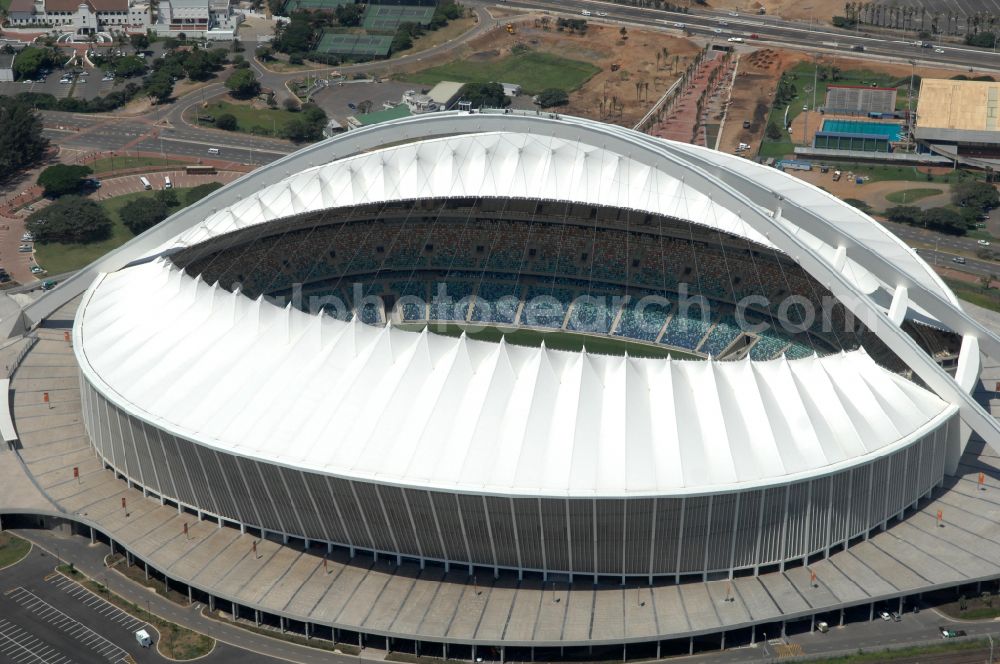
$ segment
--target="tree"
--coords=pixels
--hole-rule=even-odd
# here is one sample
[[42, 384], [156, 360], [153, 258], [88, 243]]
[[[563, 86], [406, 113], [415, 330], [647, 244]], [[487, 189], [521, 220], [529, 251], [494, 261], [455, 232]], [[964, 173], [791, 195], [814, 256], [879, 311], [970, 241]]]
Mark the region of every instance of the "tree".
[[974, 208], [979, 211], [991, 209], [1000, 205], [1000, 197], [994, 185], [978, 181], [973, 180], [958, 183], [952, 186], [951, 197], [952, 202], [957, 206]]
[[782, 139], [784, 134], [781, 129], [774, 120], [771, 120], [766, 127], [765, 134], [768, 139], [776, 141]]
[[900, 223], [915, 224], [922, 223], [922, 211], [919, 207], [913, 206], [904, 206], [900, 205], [891, 207], [885, 210], [885, 215], [889, 220]]
[[185, 196], [185, 205], [189, 206], [215, 191], [223, 186], [220, 182], [210, 182], [205, 184], [199, 185], [188, 190]]
[[[183, 67], [186, 74], [191, 80], [198, 81], [208, 80], [218, 68], [218, 64], [215, 56], [211, 55], [210, 52], [199, 49], [188, 52], [184, 58], [183, 63]], [[224, 50], [223, 54], [225, 58]]]
[[27, 219], [26, 226], [37, 242], [44, 244], [52, 242], [75, 243], [85, 243], [103, 240], [110, 237], [113, 225], [111, 220], [102, 208], [95, 202], [78, 196], [71, 195], [62, 197], [50, 205], [30, 215]]
[[13, 97], [0, 97], [0, 182], [23, 169], [36, 163], [45, 155], [50, 142], [42, 134], [42, 123], [29, 104]]
[[30, 46], [25, 48], [19, 53], [15, 57], [12, 68], [16, 77], [21, 80], [34, 78], [40, 69], [52, 66], [58, 62], [55, 52], [49, 48], [43, 48]]
[[128, 202], [121, 208], [119, 213], [123, 222], [133, 234], [138, 235], [159, 223], [168, 216], [168, 208], [157, 196], [138, 198]]
[[291, 112], [295, 112], [299, 110], [299, 106], [295, 99], [291, 97], [284, 98], [283, 105], [284, 109]]
[[237, 129], [238, 123], [236, 118], [233, 114], [225, 113], [216, 117], [215, 124], [216, 128], [217, 128], [229, 131], [233, 131]]
[[310, 51], [314, 32], [308, 13], [300, 12], [292, 15], [291, 20], [286, 24], [279, 24], [272, 44], [275, 50], [285, 53], [306, 52]]
[[966, 35], [965, 40], [966, 44], [969, 45], [986, 48], [992, 48], [997, 38], [995, 34], [991, 32], [982, 32], [972, 35]]
[[847, 198], [842, 201], [846, 203], [865, 213], [870, 213], [872, 210], [871, 206], [866, 202], [859, 199]]
[[282, 131], [283, 137], [297, 143], [312, 140], [318, 140], [322, 133], [317, 134], [311, 126], [302, 118], [296, 117], [287, 123]]
[[273, 59], [272, 53], [271, 49], [265, 46], [260, 46], [255, 49], [255, 56], [259, 59], [264, 61], [268, 61]]
[[148, 35], [139, 33], [130, 35], [129, 39], [133, 48], [136, 52], [148, 48], [149, 44]]
[[180, 205], [179, 197], [174, 189], [165, 189], [167, 188], [155, 191], [154, 198], [163, 204], [167, 208], [173, 208]]
[[163, 103], [169, 100], [173, 92], [173, 82], [171, 76], [166, 71], [160, 71], [155, 74], [147, 78], [145, 84], [145, 90], [146, 96], [158, 103]]
[[39, 185], [43, 186], [45, 195], [52, 198], [57, 198], [62, 196], [79, 192], [83, 188], [84, 178], [92, 173], [92, 169], [86, 166], [76, 165], [57, 164], [44, 169], [39, 175], [37, 181]]
[[920, 220], [927, 228], [945, 233], [956, 235], [962, 235], [967, 231], [967, 226], [960, 214], [951, 209], [942, 207], [928, 209], [922, 212]]
[[145, 60], [138, 56], [126, 56], [116, 60], [108, 69], [114, 72], [116, 76], [124, 78], [129, 78], [145, 74], [146, 70]]
[[260, 85], [254, 72], [248, 69], [241, 69], [235, 71], [227, 80], [225, 85], [233, 97], [240, 99], [249, 99], [260, 93]]
[[542, 91], [538, 96], [537, 103], [542, 108], [547, 108], [564, 105], [568, 103], [568, 94], [563, 90], [556, 88], [549, 88]]
[[237, 54], [232, 57], [232, 63], [236, 69], [247, 69], [251, 66], [249, 64], [242, 55]]
[[335, 16], [339, 24], [346, 27], [352, 27], [360, 25], [366, 5], [362, 4], [344, 4], [335, 8]]
[[459, 94], [462, 100], [470, 102], [473, 108], [504, 108], [510, 104], [510, 100], [504, 93], [503, 87], [500, 83], [494, 82], [489, 83], [469, 83], [464, 85], [461, 89]]

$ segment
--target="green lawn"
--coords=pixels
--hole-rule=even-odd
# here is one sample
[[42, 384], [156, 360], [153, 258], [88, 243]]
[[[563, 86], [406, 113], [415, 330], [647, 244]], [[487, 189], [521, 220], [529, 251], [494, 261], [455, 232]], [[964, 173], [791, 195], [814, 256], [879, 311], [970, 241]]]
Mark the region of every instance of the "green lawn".
[[819, 658], [808, 661], [820, 664], [866, 664], [905, 659], [918, 662], [921, 657], [929, 658], [934, 655], [953, 652], [961, 652], [980, 649], [986, 651], [989, 647], [989, 643], [985, 640], [968, 640], [959, 642], [945, 641], [936, 645], [903, 647], [898, 649], [892, 649], [878, 650], [872, 649], [868, 652], [861, 652], [843, 657], [829, 658]]
[[139, 157], [118, 156], [114, 157], [107, 157], [101, 158], [89, 165], [96, 175], [106, 175], [118, 170], [150, 166], [165, 166], [175, 165], [180, 166], [188, 162], [177, 161], [169, 159], [153, 157]]
[[[202, 116], [209, 115], [217, 118], [222, 114], [232, 114], [237, 120], [237, 131], [245, 133], [253, 133], [257, 135], [280, 136], [285, 126], [293, 119], [301, 116], [297, 113], [280, 109], [256, 109], [249, 105], [237, 104], [221, 101], [211, 103], [205, 108], [199, 108], [197, 114]], [[192, 123], [197, 123], [194, 116], [188, 119]]]
[[911, 204], [921, 199], [942, 193], [943, 189], [931, 188], [913, 188], [887, 194], [885, 197], [888, 201], [898, 204]]
[[[628, 341], [619, 338], [607, 336], [588, 336], [577, 333], [558, 331], [545, 332], [531, 329], [474, 326], [469, 328], [454, 324], [431, 324], [430, 332], [450, 336], [459, 336], [464, 330], [469, 338], [497, 343], [503, 335], [510, 344], [532, 347], [539, 347], [544, 339], [547, 348], [569, 351], [579, 351], [585, 345], [588, 352], [620, 356], [626, 353], [633, 357], [664, 358], [669, 355], [677, 359], [700, 359], [699, 356], [661, 346]], [[425, 324], [399, 324], [401, 329], [422, 330]]]
[[[153, 196], [153, 191], [141, 191], [107, 199], [99, 202], [113, 220], [112, 236], [105, 241], [83, 244], [50, 243], [46, 244], [35, 243], [35, 261], [51, 275], [55, 275], [80, 269], [112, 250], [131, 240], [134, 236], [121, 220], [119, 212], [123, 205], [134, 199]], [[188, 188], [175, 188], [182, 205]], [[170, 209], [171, 214], [182, 206]]]
[[432, 86], [443, 80], [471, 83], [499, 82], [521, 84], [524, 93], [535, 94], [547, 88], [557, 88], [569, 91], [577, 89], [601, 69], [587, 62], [570, 59], [547, 53], [530, 51], [486, 61], [459, 60], [406, 75], [405, 80]]
[[4, 532], [0, 532], [0, 569], [1, 569], [18, 562], [26, 556], [30, 550], [31, 546], [29, 542], [10, 533]]
[[939, 175], [933, 175], [931, 180], [928, 180], [927, 174], [918, 170], [913, 166], [891, 165], [882, 165], [854, 162], [844, 162], [821, 160], [815, 160], [829, 166], [833, 170], [843, 170], [845, 174], [849, 171], [857, 175], [868, 176], [872, 182], [883, 181], [904, 181], [954, 183], [963, 179], [976, 178], [972, 175], [958, 170]]
[[8, 11], [10, 4], [11, 0], [0, 0], [0, 10], [1, 10], [6, 13]]
[[944, 278], [946, 285], [961, 299], [990, 310], [1000, 312], [1000, 290], [996, 289], [983, 290], [978, 283], [969, 283], [962, 281]]

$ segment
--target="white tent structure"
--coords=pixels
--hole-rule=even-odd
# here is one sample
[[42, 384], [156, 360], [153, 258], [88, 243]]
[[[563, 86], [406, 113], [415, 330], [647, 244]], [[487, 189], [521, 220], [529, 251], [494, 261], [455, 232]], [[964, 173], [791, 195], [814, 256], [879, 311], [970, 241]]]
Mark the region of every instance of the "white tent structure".
[[[236, 524], [327, 543], [445, 562], [563, 573], [655, 576], [753, 569], [821, 553], [879, 526], [929, 493], [956, 461], [962, 446], [959, 416], [992, 437], [996, 426], [967, 395], [978, 372], [978, 341], [996, 342], [966, 319], [949, 290], [916, 254], [870, 218], [814, 187], [745, 160], [582, 120], [528, 115], [465, 115], [443, 112], [350, 132], [252, 173], [152, 230], [64, 287], [88, 286], [73, 330], [88, 432], [104, 462], [149, 492]], [[516, 347], [344, 322], [230, 292], [176, 268], [168, 256], [255, 227], [280, 226], [287, 217], [369, 203], [462, 197], [554, 200], [663, 214], [741, 237], [789, 255], [869, 326], [931, 389], [881, 368], [862, 351], [770, 362], [651, 360]], [[897, 326], [910, 317], [966, 335], [956, 377], [948, 375]]]

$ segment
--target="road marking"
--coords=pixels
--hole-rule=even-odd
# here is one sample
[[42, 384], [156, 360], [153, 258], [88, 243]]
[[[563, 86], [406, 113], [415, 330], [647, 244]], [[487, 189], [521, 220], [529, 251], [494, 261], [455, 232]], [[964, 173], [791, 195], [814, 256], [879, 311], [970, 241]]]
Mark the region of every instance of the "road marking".
[[106, 600], [93, 593], [77, 582], [59, 574], [59, 580], [49, 581], [65, 593], [113, 621], [122, 625], [127, 631], [132, 632], [146, 626], [145, 622], [140, 620]]
[[92, 630], [88, 627], [49, 604], [33, 593], [21, 587], [17, 587], [7, 594], [18, 604], [39, 616], [50, 616], [49, 622], [83, 644], [93, 649], [110, 662], [115, 664], [127, 661], [129, 655], [126, 651]]
[[0, 618], [0, 653], [11, 659], [18, 664], [69, 664], [73, 661], [38, 638], [17, 625]]

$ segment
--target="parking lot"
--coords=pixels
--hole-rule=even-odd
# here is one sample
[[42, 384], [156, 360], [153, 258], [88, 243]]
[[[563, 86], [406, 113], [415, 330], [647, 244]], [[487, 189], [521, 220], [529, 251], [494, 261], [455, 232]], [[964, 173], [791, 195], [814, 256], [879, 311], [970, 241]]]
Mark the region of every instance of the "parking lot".
[[22, 587], [17, 587], [5, 593], [7, 597], [31, 613], [35, 614], [36, 618], [63, 632], [82, 646], [96, 655], [102, 660], [114, 664], [127, 661], [129, 657], [128, 652], [100, 634], [65, 613], [32, 592]]
[[68, 664], [73, 661], [67, 656], [40, 639], [20, 626], [0, 618], [0, 657], [17, 664]]
[[133, 660], [139, 663], [164, 661], [154, 650], [141, 648], [135, 641], [134, 632], [144, 624], [76, 583], [52, 571], [57, 561], [35, 549], [20, 565], [0, 571], [3, 591], [0, 595], [0, 662], [10, 661], [19, 664], [62, 664], [77, 663], [114, 664]]

